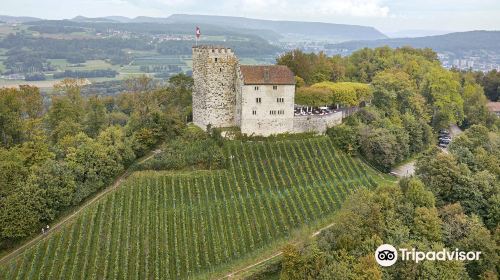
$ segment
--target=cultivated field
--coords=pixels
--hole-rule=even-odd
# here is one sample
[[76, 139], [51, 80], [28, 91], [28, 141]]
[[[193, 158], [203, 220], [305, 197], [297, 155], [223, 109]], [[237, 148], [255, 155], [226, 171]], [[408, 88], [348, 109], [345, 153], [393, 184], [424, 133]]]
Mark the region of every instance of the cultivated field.
[[195, 277], [201, 273], [216, 271], [223, 265], [245, 257], [260, 248], [264, 248], [278, 239], [287, 237], [294, 230], [332, 214], [350, 192], [363, 187], [375, 187], [377, 174], [361, 162], [334, 149], [327, 137], [271, 142], [231, 142], [224, 147], [229, 160], [227, 169], [214, 171], [174, 172], [138, 172], [131, 176], [124, 185], [88, 208], [60, 231], [55, 232], [6, 264], [0, 265], [0, 279], [182, 279]]

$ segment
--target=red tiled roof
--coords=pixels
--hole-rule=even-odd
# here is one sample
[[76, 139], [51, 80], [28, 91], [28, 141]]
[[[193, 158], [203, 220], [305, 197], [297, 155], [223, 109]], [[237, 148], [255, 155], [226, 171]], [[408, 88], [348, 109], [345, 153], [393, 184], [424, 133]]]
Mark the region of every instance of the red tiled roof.
[[500, 102], [489, 102], [488, 101], [487, 106], [489, 110], [489, 111], [494, 112], [500, 112]]
[[240, 66], [241, 73], [243, 77], [243, 81], [245, 85], [295, 85], [295, 78], [293, 73], [287, 66], [277, 65], [261, 65], [257, 66], [245, 65]]

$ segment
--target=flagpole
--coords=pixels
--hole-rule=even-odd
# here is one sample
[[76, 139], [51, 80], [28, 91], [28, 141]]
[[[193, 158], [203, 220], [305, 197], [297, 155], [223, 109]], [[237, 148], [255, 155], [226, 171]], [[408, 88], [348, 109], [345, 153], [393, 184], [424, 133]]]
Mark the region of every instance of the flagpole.
[[199, 28], [200, 27], [196, 26], [195, 37], [195, 44], [197, 48], [198, 45], [198, 40], [201, 33]]

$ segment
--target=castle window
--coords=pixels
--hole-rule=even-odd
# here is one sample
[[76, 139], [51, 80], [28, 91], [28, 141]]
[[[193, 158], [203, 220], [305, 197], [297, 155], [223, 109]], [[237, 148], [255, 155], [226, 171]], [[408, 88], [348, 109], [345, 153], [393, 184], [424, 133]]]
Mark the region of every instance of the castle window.
[[277, 90], [278, 86], [277, 85], [273, 85], [273, 90]]
[[270, 110], [270, 115], [276, 115], [277, 111], [275, 110]]
[[258, 85], [257, 87], [256, 85], [254, 88], [255, 91], [258, 91], [259, 89]]
[[219, 61], [218, 60], [218, 58], [215, 58], [215, 62]]
[[277, 102], [279, 103], [283, 103], [284, 102], [284, 98], [277, 98]]
[[253, 110], [252, 113], [254, 115], [258, 114], [257, 113], [256, 110]]
[[220, 72], [222, 72], [222, 68], [220, 68]]
[[259, 97], [260, 98], [256, 98], [256, 103], [261, 103], [261, 98]]

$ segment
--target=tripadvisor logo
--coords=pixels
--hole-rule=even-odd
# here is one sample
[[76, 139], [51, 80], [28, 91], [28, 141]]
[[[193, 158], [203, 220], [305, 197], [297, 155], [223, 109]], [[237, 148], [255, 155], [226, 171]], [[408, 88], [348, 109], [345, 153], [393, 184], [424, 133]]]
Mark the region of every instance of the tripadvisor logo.
[[433, 261], [450, 261], [454, 260], [459, 261], [470, 261], [479, 260], [481, 252], [473, 251], [465, 252], [458, 249], [451, 251], [445, 248], [439, 251], [427, 251], [429, 252], [418, 251], [414, 248], [410, 249], [403, 248], [399, 248], [399, 254], [395, 247], [389, 244], [384, 244], [379, 246], [375, 252], [375, 258], [378, 264], [384, 267], [392, 266], [398, 259], [398, 255], [400, 256], [400, 260], [405, 261], [413, 261], [416, 263], [426, 260]]

